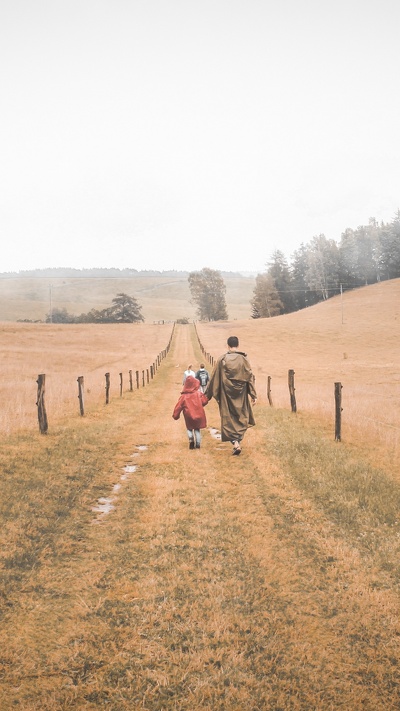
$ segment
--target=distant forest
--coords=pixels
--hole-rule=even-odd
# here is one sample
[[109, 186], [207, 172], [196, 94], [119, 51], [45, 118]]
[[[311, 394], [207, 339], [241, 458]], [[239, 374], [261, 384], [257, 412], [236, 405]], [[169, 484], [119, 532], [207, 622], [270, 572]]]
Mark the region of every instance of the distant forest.
[[[120, 279], [127, 278], [154, 277], [158, 276], [169, 277], [188, 277], [190, 271], [167, 270], [163, 271], [153, 270], [139, 270], [128, 268], [121, 269], [117, 268], [93, 268], [79, 269], [64, 267], [47, 268], [30, 270], [23, 270], [16, 272], [4, 272], [0, 273], [0, 278], [68, 278], [111, 278]], [[221, 274], [227, 276], [240, 276], [242, 272], [226, 272], [222, 271]]]
[[[276, 250], [261, 272], [256, 276], [256, 283], [251, 304], [253, 318], [268, 317], [291, 312], [310, 306], [346, 290], [381, 281], [400, 277], [400, 209], [392, 221], [385, 224], [371, 217], [367, 225], [343, 231], [339, 242], [326, 238], [324, 234], [316, 235], [307, 243], [302, 243], [289, 260], [282, 251]], [[189, 272], [173, 270], [167, 271], [106, 268], [76, 269], [64, 267], [1, 273], [0, 278], [68, 278], [131, 279], [156, 276], [179, 277], [189, 277]], [[220, 271], [221, 276], [227, 278], [234, 276], [251, 276], [247, 273]]]
[[78, 269], [66, 267], [47, 268], [30, 270], [23, 270], [16, 272], [6, 272], [0, 273], [0, 278], [16, 278], [14, 277], [40, 278], [131, 278], [143, 276], [156, 276], [160, 275], [167, 276], [177, 276], [188, 275], [190, 272], [180, 272], [175, 270], [162, 272], [155, 270], [139, 270], [128, 268], [121, 269], [115, 268], [94, 268]]
[[252, 318], [269, 317], [298, 310], [317, 303], [343, 291], [389, 279], [400, 278], [400, 209], [390, 223], [379, 223], [372, 217], [368, 225], [344, 230], [339, 243], [322, 235], [314, 236], [309, 243], [301, 245], [293, 254], [290, 264], [281, 250], [275, 251], [267, 265], [266, 271], [257, 276], [252, 303]]

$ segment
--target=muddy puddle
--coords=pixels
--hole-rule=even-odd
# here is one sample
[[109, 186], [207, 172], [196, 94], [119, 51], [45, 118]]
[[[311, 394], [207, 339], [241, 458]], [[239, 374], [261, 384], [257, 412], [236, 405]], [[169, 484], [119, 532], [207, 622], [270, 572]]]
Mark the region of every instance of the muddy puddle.
[[[95, 505], [90, 509], [95, 513], [97, 513], [97, 517], [91, 523], [99, 523], [109, 514], [114, 510], [117, 502], [118, 496], [123, 486], [123, 482], [126, 482], [132, 474], [136, 472], [138, 468], [138, 464], [128, 464], [123, 467], [120, 479], [112, 488], [111, 494], [110, 496], [100, 497]], [[131, 455], [131, 459], [138, 457], [140, 453], [147, 450], [149, 446], [140, 444], [142, 445], [135, 445], [135, 450]]]
[[221, 435], [220, 431], [214, 428], [209, 428], [210, 433], [213, 438], [217, 440], [221, 441]]

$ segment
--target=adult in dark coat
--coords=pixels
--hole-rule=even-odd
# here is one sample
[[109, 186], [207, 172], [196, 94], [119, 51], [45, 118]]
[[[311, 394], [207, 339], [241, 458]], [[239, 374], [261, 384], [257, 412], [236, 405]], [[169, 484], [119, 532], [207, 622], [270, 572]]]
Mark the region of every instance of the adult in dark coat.
[[255, 379], [246, 354], [238, 350], [239, 342], [238, 337], [232, 336], [227, 341], [229, 351], [218, 359], [207, 388], [207, 396], [209, 400], [213, 397], [218, 404], [221, 418], [221, 441], [231, 441], [233, 448], [233, 454], [238, 455], [241, 451], [241, 443], [248, 427], [255, 424], [252, 407], [256, 403], [257, 397], [254, 383]]

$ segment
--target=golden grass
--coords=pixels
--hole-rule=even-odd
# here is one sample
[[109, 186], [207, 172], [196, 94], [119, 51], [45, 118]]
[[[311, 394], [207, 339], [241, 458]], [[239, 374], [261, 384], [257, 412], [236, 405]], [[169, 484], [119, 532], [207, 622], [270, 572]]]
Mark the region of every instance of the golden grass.
[[[246, 434], [241, 458], [232, 458], [229, 445], [217, 442], [205, 429], [201, 450], [189, 452], [184, 425], [170, 417], [181, 387], [182, 366], [201, 357], [191, 328], [177, 327], [171, 351], [150, 385], [80, 419], [66, 419], [44, 437], [27, 434], [10, 437], [1, 451], [2, 483], [0, 542], [2, 550], [0, 707], [39, 711], [110, 708], [114, 711], [244, 711], [335, 711], [340, 708], [356, 711], [395, 711], [400, 705], [398, 666], [400, 643], [398, 588], [400, 583], [399, 555], [400, 527], [394, 514], [400, 507], [399, 483], [367, 463], [361, 452], [332, 441], [327, 429], [302, 412], [296, 418], [287, 409], [269, 408], [262, 399], [256, 407], [257, 426]], [[120, 481], [114, 511], [100, 519], [92, 509], [99, 497], [108, 496]], [[218, 411], [213, 400], [207, 407], [208, 426], [219, 427]], [[126, 463], [138, 466], [127, 479], [120, 479]]]
[[399, 336], [400, 314], [400, 280], [393, 280], [346, 293], [303, 311], [271, 319], [217, 323], [198, 323], [197, 329], [206, 350], [216, 357], [226, 349], [226, 340], [229, 335], [239, 335], [241, 346], [248, 354], [256, 375], [257, 387], [261, 401], [265, 403], [267, 378], [271, 376], [273, 404], [279, 408], [290, 408], [288, 385], [288, 369], [295, 369], [295, 378], [297, 411], [314, 415], [330, 427], [334, 436], [334, 382], [342, 382], [342, 439], [360, 446], [379, 445], [378, 459], [389, 452], [393, 462], [399, 458], [400, 416], [400, 340]]
[[[36, 423], [17, 432], [15, 422], [1, 448], [2, 495], [0, 499], [0, 647], [0, 710], [47, 711], [110, 709], [114, 711], [248, 711], [337, 711], [396, 711], [400, 706], [399, 672], [400, 496], [398, 445], [386, 430], [398, 430], [398, 281], [344, 295], [343, 307], [339, 298], [300, 313], [269, 320], [196, 325], [207, 350], [216, 356], [224, 351], [228, 334], [238, 334], [256, 372], [260, 400], [255, 409], [256, 427], [247, 433], [241, 458], [231, 457], [229, 445], [217, 442], [206, 429], [200, 451], [189, 452], [184, 424], [170, 416], [180, 391], [183, 368], [202, 359], [192, 326], [177, 326], [171, 351], [148, 386], [120, 397], [116, 382], [109, 407], [104, 407], [104, 371], [111, 370], [114, 383], [119, 371], [145, 367], [168, 343], [171, 326], [66, 326], [2, 324], [2, 361], [16, 393], [25, 372], [24, 387], [41, 372], [48, 372], [49, 435], [39, 436]], [[98, 390], [84, 419], [78, 416], [76, 380], [83, 364]], [[343, 442], [333, 441], [333, 382], [343, 382]], [[295, 369], [298, 414], [290, 413], [287, 368]], [[66, 374], [73, 393], [57, 404], [53, 383]], [[212, 400], [206, 408], [209, 428], [220, 426], [216, 403]], [[100, 498], [112, 499], [113, 508], [108, 515], [94, 510]], [[267, 375], [271, 375], [275, 408], [268, 407], [265, 392]], [[21, 419], [35, 400], [35, 382], [31, 397], [21, 395]]]
[[89, 325], [13, 324], [3, 322], [0, 326], [0, 355], [2, 363], [2, 379], [0, 385], [0, 396], [2, 403], [0, 422], [0, 432], [10, 433], [18, 429], [38, 429], [36, 404], [37, 388], [36, 380], [40, 373], [46, 373], [46, 386], [45, 403], [50, 423], [64, 416], [79, 412], [77, 378], [83, 374], [85, 387], [84, 398], [86, 412], [105, 402], [105, 373], [110, 371], [111, 385], [111, 397], [120, 397], [120, 372], [123, 372], [123, 391], [129, 390], [129, 370], [133, 370], [133, 384], [136, 389], [136, 370], [140, 370], [140, 382], [142, 382], [142, 370], [150, 367], [160, 352], [166, 348], [172, 329], [171, 324], [160, 325], [128, 324]]
[[[93, 309], [103, 309], [109, 306], [117, 293], [124, 292], [136, 298], [141, 306], [146, 323], [158, 322], [162, 320], [171, 321], [186, 317], [190, 319], [196, 318], [196, 307], [192, 304], [187, 275], [166, 276], [149, 276], [142, 273], [134, 278], [78, 278], [25, 278], [17, 277], [0, 279], [0, 321], [26, 319], [44, 321], [50, 310], [50, 286], [52, 306], [59, 309], [64, 308], [73, 315], [79, 315]], [[231, 319], [249, 318], [251, 313], [250, 303], [255, 283], [255, 278], [231, 275], [225, 278], [227, 310]]]

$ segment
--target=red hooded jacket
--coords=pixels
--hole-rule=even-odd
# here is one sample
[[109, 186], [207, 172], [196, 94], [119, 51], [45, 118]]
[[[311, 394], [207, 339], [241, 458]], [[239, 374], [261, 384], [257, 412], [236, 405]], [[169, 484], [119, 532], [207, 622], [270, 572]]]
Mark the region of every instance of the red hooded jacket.
[[186, 426], [188, 430], [205, 428], [207, 425], [204, 407], [208, 402], [208, 398], [199, 390], [200, 382], [192, 376], [187, 376], [181, 395], [174, 409], [173, 418], [178, 420], [182, 411], [184, 416]]

